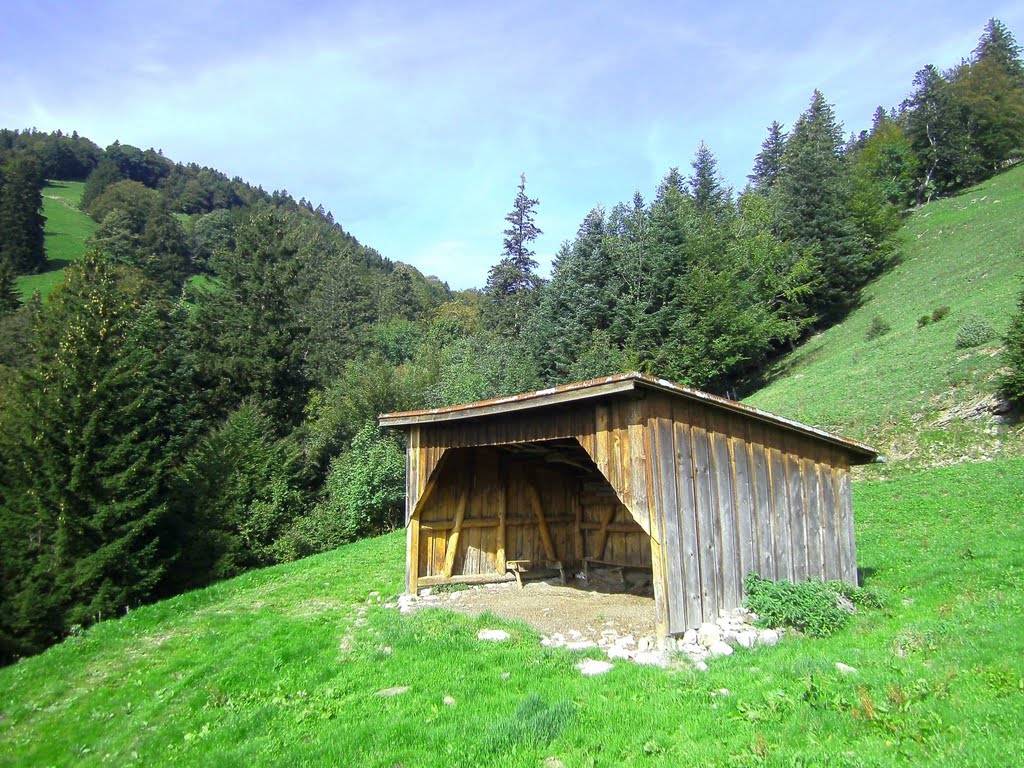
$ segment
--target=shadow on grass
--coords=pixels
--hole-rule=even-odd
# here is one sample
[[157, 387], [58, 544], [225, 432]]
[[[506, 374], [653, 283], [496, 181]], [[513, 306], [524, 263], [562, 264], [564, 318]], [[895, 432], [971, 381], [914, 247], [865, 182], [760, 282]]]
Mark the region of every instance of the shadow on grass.
[[869, 585], [878, 570], [873, 567], [860, 567], [857, 569], [858, 575], [858, 582], [859, 586], [864, 587]]

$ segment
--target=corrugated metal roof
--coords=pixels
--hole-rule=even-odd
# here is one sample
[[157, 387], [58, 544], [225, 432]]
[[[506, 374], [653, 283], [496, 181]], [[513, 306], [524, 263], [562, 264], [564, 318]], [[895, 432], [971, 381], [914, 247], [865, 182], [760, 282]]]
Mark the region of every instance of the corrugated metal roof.
[[630, 372], [514, 395], [447, 407], [381, 414], [379, 424], [386, 427], [401, 427], [484, 417], [614, 395], [642, 388], [657, 390], [706, 404], [825, 441], [872, 460], [879, 455], [878, 451], [865, 443], [853, 440], [725, 398], [663, 379], [636, 372]]

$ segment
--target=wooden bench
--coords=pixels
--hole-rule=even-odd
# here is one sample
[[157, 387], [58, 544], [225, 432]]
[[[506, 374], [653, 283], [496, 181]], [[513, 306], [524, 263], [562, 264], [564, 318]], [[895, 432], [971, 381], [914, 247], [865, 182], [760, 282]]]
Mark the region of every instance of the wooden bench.
[[560, 581], [563, 586], [567, 584], [566, 574], [563, 562], [559, 560], [543, 560], [539, 561], [529, 560], [510, 560], [506, 562], [506, 570], [512, 572], [520, 589], [522, 588], [522, 573], [541, 568], [558, 571], [560, 575]]
[[596, 558], [586, 558], [582, 558], [584, 579], [589, 581], [590, 575], [590, 565], [600, 565], [618, 569], [620, 580], [625, 583], [624, 569], [629, 568], [644, 568], [634, 563], [626, 563]]

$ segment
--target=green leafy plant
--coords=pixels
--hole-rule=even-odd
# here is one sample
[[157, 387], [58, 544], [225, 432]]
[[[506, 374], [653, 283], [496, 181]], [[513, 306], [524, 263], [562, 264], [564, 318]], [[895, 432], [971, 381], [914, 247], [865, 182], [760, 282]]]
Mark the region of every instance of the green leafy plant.
[[918, 318], [917, 323], [917, 327], [921, 328], [931, 324], [932, 320], [931, 316], [926, 314]]
[[986, 320], [975, 315], [971, 315], [966, 318], [959, 328], [954, 345], [956, 349], [963, 349], [977, 347], [991, 340], [995, 335], [993, 328]]
[[865, 334], [865, 338], [868, 342], [874, 340], [888, 333], [891, 329], [891, 325], [879, 316], [875, 316], [870, 323]]
[[776, 582], [762, 578], [754, 572], [745, 579], [744, 588], [747, 596], [745, 605], [759, 616], [758, 625], [768, 627], [787, 626], [814, 637], [829, 636], [842, 629], [858, 607], [880, 607], [880, 600], [873, 592], [838, 581], [807, 581], [796, 584], [785, 581]]
[[947, 305], [943, 305], [934, 309], [931, 315], [931, 322], [939, 322], [949, 314], [951, 308]]

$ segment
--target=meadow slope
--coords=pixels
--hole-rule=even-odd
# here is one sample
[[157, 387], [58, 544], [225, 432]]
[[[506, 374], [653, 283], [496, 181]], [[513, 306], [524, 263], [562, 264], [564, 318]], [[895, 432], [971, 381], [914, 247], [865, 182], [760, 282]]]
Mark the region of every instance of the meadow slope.
[[[906, 472], [899, 479], [862, 482], [855, 486], [860, 561], [865, 584], [883, 595], [885, 607], [857, 615], [852, 626], [827, 639], [791, 638], [779, 645], [715, 660], [707, 673], [641, 667], [622, 661], [604, 677], [584, 678], [573, 667], [584, 654], [540, 647], [538, 635], [525, 626], [430, 609], [407, 617], [381, 604], [400, 590], [404, 537], [399, 533], [346, 546], [329, 554], [259, 571], [101, 623], [49, 651], [0, 671], [0, 765], [194, 765], [537, 766], [550, 756], [567, 766], [664, 765], [889, 765], [902, 760], [917, 765], [1014, 765], [1024, 754], [1024, 496], [1024, 459]], [[502, 644], [477, 642], [476, 631], [483, 626], [505, 626], [514, 639]], [[404, 694], [384, 698], [375, 692], [408, 685]], [[837, 660], [857, 668], [853, 675], [838, 672]]]
[[85, 183], [70, 181], [49, 181], [43, 189], [43, 213], [46, 218], [45, 231], [45, 248], [48, 262], [46, 271], [39, 274], [18, 277], [18, 286], [25, 300], [37, 290], [44, 299], [63, 278], [65, 267], [85, 253], [86, 247], [85, 242], [97, 227], [96, 223], [79, 209]]
[[[1018, 278], [1024, 271], [1024, 166], [1020, 166], [951, 198], [930, 203], [913, 212], [900, 234], [900, 263], [864, 289], [863, 302], [845, 321], [811, 338], [774, 367], [770, 384], [746, 399], [752, 405], [876, 444], [891, 460], [930, 464], [1022, 453], [1020, 433], [992, 422], [990, 410], [1000, 358], [1000, 341], [1022, 286]], [[966, 350], [954, 347], [960, 325], [972, 315], [985, 319], [997, 334], [987, 343]], [[892, 326], [889, 332], [871, 341], [865, 337], [874, 317]], [[942, 320], [918, 327], [918, 319], [944, 306], [950, 309]]]

